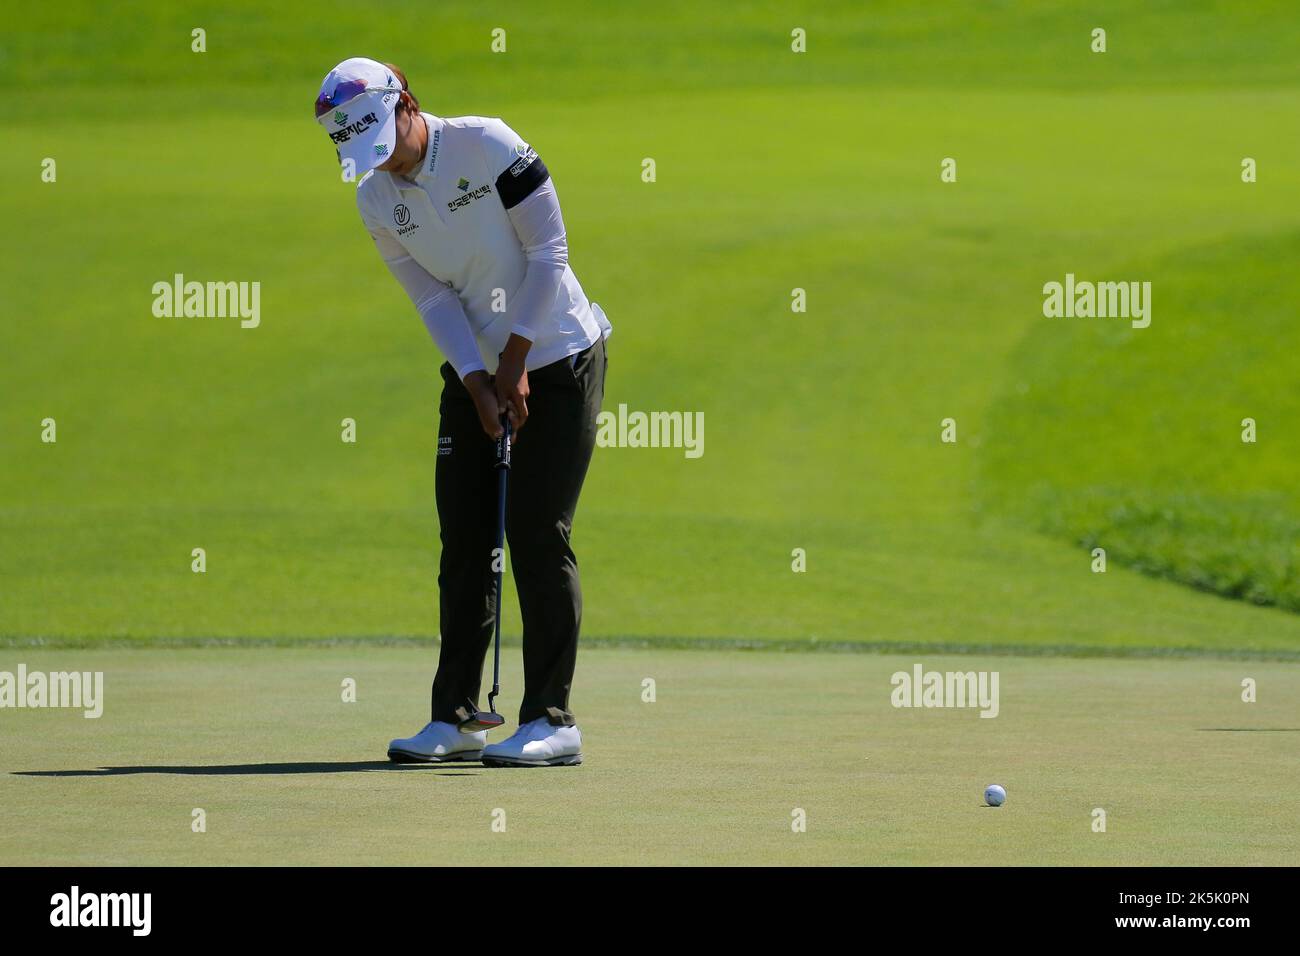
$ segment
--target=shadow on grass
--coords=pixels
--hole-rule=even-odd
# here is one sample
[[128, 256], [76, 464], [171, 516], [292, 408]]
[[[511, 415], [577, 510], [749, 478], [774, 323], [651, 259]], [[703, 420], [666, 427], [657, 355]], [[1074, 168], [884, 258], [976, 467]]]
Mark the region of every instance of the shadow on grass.
[[104, 767], [92, 769], [70, 770], [12, 771], [13, 775], [44, 777], [85, 777], [145, 774], [210, 775], [279, 775], [366, 772], [432, 772], [442, 776], [475, 776], [479, 771], [469, 769], [478, 765], [474, 763], [467, 763], [448, 771], [449, 764], [411, 763], [395, 763], [388, 761], [337, 761], [333, 762], [304, 762], [216, 765], [151, 765]]
[[1203, 732], [1300, 732], [1300, 728], [1198, 728]]

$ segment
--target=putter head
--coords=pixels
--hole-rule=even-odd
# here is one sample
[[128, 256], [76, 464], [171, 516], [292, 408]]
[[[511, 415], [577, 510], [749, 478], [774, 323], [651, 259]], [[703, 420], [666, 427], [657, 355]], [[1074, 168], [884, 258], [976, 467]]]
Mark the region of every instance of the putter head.
[[461, 733], [473, 733], [481, 731], [489, 731], [505, 725], [505, 717], [493, 711], [478, 711], [458, 724], [458, 728]]

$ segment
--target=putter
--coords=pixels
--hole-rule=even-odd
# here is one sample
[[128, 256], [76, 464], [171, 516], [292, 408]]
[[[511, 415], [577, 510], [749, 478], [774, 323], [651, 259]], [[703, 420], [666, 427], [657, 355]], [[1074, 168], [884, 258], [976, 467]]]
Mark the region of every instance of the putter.
[[[493, 686], [488, 698], [489, 708], [487, 712], [479, 710], [458, 725], [460, 731], [464, 733], [491, 730], [504, 725], [506, 719], [495, 711], [495, 699], [500, 691], [501, 601], [503, 582], [503, 570], [496, 570], [494, 578], [493, 601], [494, 635]], [[495, 467], [498, 477], [498, 520], [496, 534], [496, 554], [504, 555], [504, 548], [508, 475], [511, 465], [511, 426], [508, 416], [503, 416], [503, 434], [497, 441]]]

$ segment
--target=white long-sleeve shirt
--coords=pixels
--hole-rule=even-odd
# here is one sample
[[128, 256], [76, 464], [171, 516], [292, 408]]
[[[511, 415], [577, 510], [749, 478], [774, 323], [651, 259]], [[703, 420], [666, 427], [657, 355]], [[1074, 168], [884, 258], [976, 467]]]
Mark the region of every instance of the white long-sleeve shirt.
[[477, 369], [493, 370], [511, 332], [531, 340], [527, 368], [538, 368], [583, 350], [613, 330], [598, 305], [589, 302], [568, 263], [567, 238], [555, 188], [538, 155], [500, 120], [475, 116], [445, 120], [422, 113], [430, 135], [421, 169], [410, 180], [375, 169], [358, 186], [358, 207], [384, 261], [407, 292], [435, 342], [461, 378]]

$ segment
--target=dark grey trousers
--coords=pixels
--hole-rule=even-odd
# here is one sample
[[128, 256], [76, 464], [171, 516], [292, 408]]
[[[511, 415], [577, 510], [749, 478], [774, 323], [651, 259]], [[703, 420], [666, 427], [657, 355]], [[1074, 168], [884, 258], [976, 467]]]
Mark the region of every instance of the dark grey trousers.
[[[603, 339], [574, 356], [530, 372], [529, 417], [513, 450], [507, 505], [508, 564], [518, 591], [523, 633], [524, 691], [518, 719], [522, 723], [546, 716], [553, 724], [574, 724], [569, 705], [582, 613], [582, 598], [577, 562], [570, 545], [570, 534], [579, 496], [593, 452], [607, 364]], [[484, 432], [469, 394], [449, 364], [444, 364], [436, 477], [436, 497], [442, 547], [439, 574], [441, 650], [431, 696], [432, 720], [455, 722], [478, 708], [484, 661], [493, 637], [491, 555], [497, 527], [497, 480], [494, 466], [495, 444]]]

